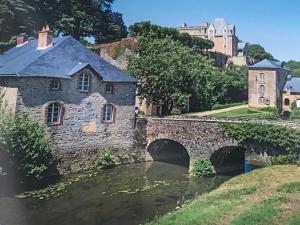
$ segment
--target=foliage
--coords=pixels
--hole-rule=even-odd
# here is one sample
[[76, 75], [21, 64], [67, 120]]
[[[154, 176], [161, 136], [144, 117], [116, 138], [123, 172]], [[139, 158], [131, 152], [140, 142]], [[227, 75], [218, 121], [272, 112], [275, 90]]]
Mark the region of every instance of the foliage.
[[111, 56], [113, 60], [114, 59], [115, 60], [119, 57], [125, 53], [127, 46], [125, 45], [120, 44], [118, 45], [117, 45], [114, 51]]
[[281, 155], [275, 156], [271, 158], [271, 164], [274, 165], [283, 165], [294, 164], [298, 164], [299, 162], [298, 157], [295, 155], [290, 154], [286, 155]]
[[248, 51], [248, 59], [251, 65], [256, 63], [260, 61], [265, 59], [274, 60], [274, 58], [270, 53], [266, 52], [264, 48], [261, 45], [257, 44], [253, 44], [247, 43]]
[[138, 95], [146, 99], [151, 104], [162, 106], [162, 115], [170, 115], [174, 105], [180, 109], [184, 109], [190, 96], [197, 100], [198, 105], [205, 107], [213, 105], [214, 99], [212, 93], [213, 87], [212, 74], [216, 71], [212, 64], [211, 60], [196, 53], [188, 47], [184, 46], [177, 41], [173, 41], [171, 38], [159, 39], [152, 39], [143, 37], [139, 39], [137, 50], [139, 56], [130, 58], [128, 66], [128, 72], [134, 75], [140, 81], [138, 84]]
[[286, 183], [278, 187], [277, 190], [278, 192], [291, 193], [300, 192], [300, 182], [289, 182], [291, 183]]
[[207, 177], [211, 176], [215, 174], [215, 171], [213, 166], [209, 159], [203, 158], [204, 157], [199, 157], [195, 159], [192, 166], [192, 170], [191, 171], [194, 176], [203, 177]]
[[300, 62], [298, 61], [291, 60], [287, 62], [284, 62], [284, 66], [289, 69], [293, 71], [292, 72], [293, 76], [300, 77]]
[[230, 117], [235, 118], [233, 117], [242, 118], [247, 118], [266, 119], [271, 119], [273, 120], [278, 119], [281, 117], [280, 116], [277, 109], [272, 107], [267, 107], [265, 108], [244, 108], [232, 110], [230, 111], [213, 114], [214, 117]]
[[102, 151], [99, 157], [96, 161], [96, 163], [95, 165], [97, 169], [104, 169], [114, 167], [117, 162], [117, 158], [115, 157], [110, 149], [104, 149], [106, 150]]
[[295, 108], [291, 111], [290, 115], [290, 119], [295, 120], [299, 120], [300, 118], [300, 109], [296, 108]]
[[26, 33], [30, 36], [36, 36], [43, 25], [48, 24], [54, 32], [56, 36], [63, 35], [72, 35], [75, 39], [79, 40], [86, 37], [94, 37], [97, 42], [103, 42], [120, 39], [127, 36], [127, 29], [122, 19], [122, 15], [120, 13], [112, 11], [111, 6], [114, 0], [39, 0], [0, 0], [1, 9], [0, 10], [0, 42], [8, 43], [15, 36], [21, 33]]
[[211, 109], [214, 110], [216, 110], [228, 108], [232, 107], [239, 106], [246, 104], [246, 102], [234, 102], [232, 103], [226, 103], [222, 104], [218, 103], [214, 104]]
[[47, 138], [44, 130], [38, 123], [33, 121], [27, 114], [17, 114], [15, 118], [7, 116], [5, 120], [1, 122], [0, 129], [0, 150], [8, 155], [8, 162], [5, 163], [5, 166], [8, 171], [15, 171], [22, 177], [27, 177], [35, 179], [39, 179], [43, 178], [50, 169], [52, 165], [52, 157], [49, 145], [49, 142]]
[[295, 212], [285, 225], [299, 225], [300, 223], [300, 212], [299, 210]]
[[213, 95], [216, 97], [218, 103], [226, 103], [239, 102], [244, 101], [248, 99], [248, 68], [245, 66], [242, 67], [234, 65], [227, 65], [224, 69], [219, 71], [213, 78], [215, 84], [214, 93]]
[[300, 130], [294, 130], [296, 129], [288, 128], [283, 126], [267, 124], [243, 123], [236, 124], [234, 123], [223, 123], [222, 126], [225, 132], [233, 136], [238, 142], [242, 144], [250, 142], [256, 142], [270, 147], [271, 149], [274, 148], [278, 149], [277, 154], [279, 156], [282, 152], [286, 155], [290, 154], [298, 156], [300, 152]]
[[209, 40], [198, 37], [194, 37], [186, 33], [181, 33], [177, 30], [174, 28], [162, 27], [158, 25], [151, 24], [151, 22], [147, 21], [142, 21], [144, 22], [139, 22], [134, 24], [129, 27], [129, 35], [132, 37], [147, 37], [153, 39], [163, 39], [167, 37], [169, 37], [174, 41], [179, 41], [181, 44], [190, 48], [194, 48], [198, 53], [202, 53], [207, 50], [213, 48], [213, 42]]

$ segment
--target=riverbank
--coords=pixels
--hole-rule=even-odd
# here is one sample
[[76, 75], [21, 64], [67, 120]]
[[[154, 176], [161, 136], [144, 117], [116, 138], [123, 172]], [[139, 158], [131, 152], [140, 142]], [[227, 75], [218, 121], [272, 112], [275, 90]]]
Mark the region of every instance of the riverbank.
[[207, 194], [202, 195], [198, 197], [189, 204], [176, 211], [170, 213], [151, 222], [147, 223], [147, 225], [211, 225], [221, 225], [225, 224], [234, 225], [273, 225], [277, 224], [290, 225], [300, 225], [300, 167], [294, 166], [275, 166], [253, 171], [249, 173], [238, 176], [226, 182], [217, 189]]

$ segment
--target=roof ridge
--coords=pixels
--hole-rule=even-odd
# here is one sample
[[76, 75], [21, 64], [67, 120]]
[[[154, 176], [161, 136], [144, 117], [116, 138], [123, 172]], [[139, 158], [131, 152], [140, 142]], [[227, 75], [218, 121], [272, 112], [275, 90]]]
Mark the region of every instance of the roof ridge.
[[[69, 34], [68, 36], [60, 37], [54, 39], [60, 39], [58, 38], [64, 39], [60, 42], [59, 42], [56, 44], [47, 49], [43, 49], [47, 51], [44, 52], [33, 61], [27, 65], [22, 68], [19, 72], [20, 73], [22, 73], [25, 69], [33, 64], [37, 61], [43, 56], [47, 53], [48, 53], [55, 49], [59, 46], [65, 41], [71, 37]], [[37, 50], [40, 51], [44, 51], [42, 50]], [[34, 39], [37, 40], [39, 39]]]

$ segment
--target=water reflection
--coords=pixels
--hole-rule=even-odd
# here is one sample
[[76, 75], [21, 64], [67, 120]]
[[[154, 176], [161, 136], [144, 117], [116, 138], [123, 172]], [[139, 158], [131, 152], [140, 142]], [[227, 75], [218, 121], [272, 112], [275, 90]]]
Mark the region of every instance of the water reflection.
[[33, 199], [17, 199], [10, 197], [0, 197], [0, 224], [5, 225], [51, 225], [55, 224], [64, 225], [80, 225], [84, 224], [93, 225], [130, 225], [139, 224], [151, 219], [156, 215], [160, 214], [164, 214], [173, 209], [179, 204], [184, 201], [192, 198], [196, 195], [213, 189], [231, 177], [229, 176], [220, 176], [212, 178], [201, 179], [197, 178], [191, 178], [188, 174], [187, 168], [181, 166], [158, 162], [144, 163], [123, 166], [110, 170], [102, 171], [97, 177], [83, 180], [69, 187], [67, 193], [60, 197], [46, 201]]

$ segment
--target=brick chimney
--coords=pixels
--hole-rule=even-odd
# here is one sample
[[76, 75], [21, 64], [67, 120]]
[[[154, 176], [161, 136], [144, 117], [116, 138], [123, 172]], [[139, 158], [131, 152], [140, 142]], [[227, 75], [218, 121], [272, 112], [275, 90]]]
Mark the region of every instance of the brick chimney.
[[41, 50], [42, 50], [52, 46], [53, 45], [52, 38], [52, 32], [50, 30], [48, 25], [42, 28], [42, 31], [39, 32], [38, 43], [38, 48], [36, 49]]
[[20, 47], [27, 43], [28, 43], [27, 35], [24, 33], [20, 34], [17, 36], [17, 43], [16, 47]]

